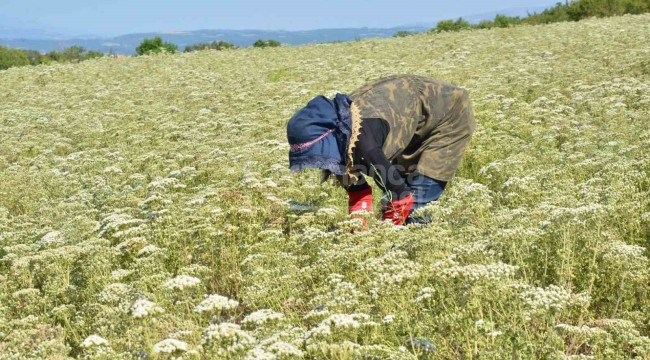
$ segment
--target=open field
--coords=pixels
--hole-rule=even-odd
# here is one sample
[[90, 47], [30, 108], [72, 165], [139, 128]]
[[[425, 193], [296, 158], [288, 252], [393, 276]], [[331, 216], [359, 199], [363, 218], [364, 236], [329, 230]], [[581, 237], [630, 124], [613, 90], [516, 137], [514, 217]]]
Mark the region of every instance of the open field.
[[[568, 23], [297, 47], [201, 52], [10, 69], [0, 75], [0, 359], [51, 358], [163, 359], [167, 358], [282, 359], [527, 359], [650, 358], [650, 47], [650, 14]], [[359, 224], [348, 218], [344, 191], [330, 184], [319, 186], [317, 173], [289, 174], [284, 126], [292, 114], [314, 95], [351, 91], [368, 80], [395, 73], [412, 73], [444, 79], [470, 90], [478, 128], [458, 174], [439, 202], [425, 209], [437, 219], [432, 225], [397, 228], [369, 219], [370, 231], [350, 233]], [[310, 211], [291, 211], [289, 200], [311, 204]]]

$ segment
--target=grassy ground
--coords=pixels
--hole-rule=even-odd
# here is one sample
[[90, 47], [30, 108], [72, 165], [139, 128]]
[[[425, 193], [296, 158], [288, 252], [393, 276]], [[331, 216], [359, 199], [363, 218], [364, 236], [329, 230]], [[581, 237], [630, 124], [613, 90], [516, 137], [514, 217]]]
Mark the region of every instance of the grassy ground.
[[[154, 358], [349, 359], [650, 358], [650, 179], [650, 45], [650, 15], [641, 15], [568, 23], [308, 46], [202, 52], [11, 69], [0, 75], [0, 358]], [[310, 97], [351, 91], [369, 80], [396, 73], [414, 73], [443, 79], [470, 90], [478, 128], [458, 174], [439, 202], [426, 209], [436, 220], [432, 225], [394, 228], [370, 218], [370, 231], [350, 233], [358, 224], [347, 217], [345, 192], [331, 185], [318, 186], [318, 173], [291, 174], [287, 169], [286, 122]], [[292, 212], [288, 200], [314, 205], [310, 211]]]

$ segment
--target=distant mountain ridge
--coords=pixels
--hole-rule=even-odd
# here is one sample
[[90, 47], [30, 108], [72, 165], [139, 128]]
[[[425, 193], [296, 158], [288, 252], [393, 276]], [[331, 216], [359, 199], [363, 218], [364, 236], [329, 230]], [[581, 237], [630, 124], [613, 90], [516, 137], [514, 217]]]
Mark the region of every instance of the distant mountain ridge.
[[372, 28], [322, 29], [303, 31], [264, 30], [204, 30], [177, 32], [158, 32], [129, 34], [111, 38], [67, 39], [34, 39], [28, 38], [0, 39], [0, 45], [16, 48], [31, 49], [43, 52], [58, 50], [74, 45], [81, 46], [89, 50], [101, 51], [106, 53], [111, 51], [117, 54], [133, 54], [136, 48], [144, 39], [159, 36], [165, 41], [176, 44], [181, 51], [188, 45], [216, 41], [227, 41], [239, 46], [250, 46], [259, 39], [273, 39], [285, 44], [296, 45], [337, 41], [351, 41], [356, 39], [377, 37], [382, 38], [390, 37], [399, 31], [423, 32], [429, 29], [424, 27], [405, 26], [386, 29]]
[[[434, 19], [429, 23], [419, 23], [389, 28], [355, 28], [321, 29], [301, 31], [269, 30], [213, 30], [209, 29], [189, 31], [137, 33], [108, 38], [90, 37], [86, 38], [76, 37], [67, 37], [63, 34], [44, 30], [0, 27], [0, 45], [18, 48], [36, 50], [43, 53], [54, 50], [58, 51], [74, 45], [81, 46], [89, 50], [131, 55], [135, 53], [135, 49], [144, 39], [159, 36], [165, 41], [176, 44], [181, 51], [188, 45], [216, 41], [227, 41], [239, 46], [250, 46], [258, 39], [273, 39], [285, 44], [294, 45], [340, 41], [349, 41], [366, 38], [385, 38], [390, 37], [400, 31], [423, 32], [435, 27], [436, 23], [443, 18]], [[462, 17], [472, 23], [477, 23], [483, 20], [491, 20], [498, 14], [513, 16], [525, 16], [529, 13], [542, 11], [546, 7], [518, 7], [494, 12]]]

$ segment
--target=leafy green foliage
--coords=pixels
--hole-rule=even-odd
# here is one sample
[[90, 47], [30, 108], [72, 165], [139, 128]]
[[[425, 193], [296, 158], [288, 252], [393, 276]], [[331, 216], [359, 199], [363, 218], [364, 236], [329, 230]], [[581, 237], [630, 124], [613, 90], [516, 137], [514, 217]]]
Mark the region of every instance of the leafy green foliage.
[[528, 24], [533, 25], [567, 21], [576, 21], [590, 17], [604, 17], [621, 15], [626, 14], [638, 14], [650, 12], [650, 0], [577, 0], [569, 2], [559, 2], [554, 6], [539, 13], [529, 14], [526, 18], [513, 17], [499, 14], [492, 20], [484, 20], [476, 24], [471, 25], [465, 22], [460, 17], [457, 21], [449, 20], [445, 20], [438, 22], [436, 28], [431, 29], [431, 32], [458, 31], [471, 28], [480, 29], [504, 28], [521, 24]]
[[144, 39], [136, 48], [136, 53], [139, 55], [144, 55], [154, 53], [160, 53], [164, 52], [169, 53], [175, 53], [178, 49], [176, 45], [168, 42], [163, 42], [161, 37], [157, 36], [152, 39]]
[[436, 32], [441, 32], [458, 31], [468, 29], [472, 26], [465, 20], [459, 17], [456, 21], [452, 20], [443, 20], [438, 22], [436, 27], [432, 30]]
[[393, 37], [399, 38], [404, 37], [415, 35], [416, 33], [404, 30], [401, 30], [394, 34]]
[[0, 70], [7, 69], [11, 67], [29, 65], [30, 61], [28, 54], [21, 50], [8, 48], [0, 45]]
[[277, 47], [281, 46], [281, 43], [277, 41], [272, 39], [266, 40], [258, 39], [253, 45], [253, 47], [261, 48], [270, 47]]
[[650, 0], [581, 0], [570, 3], [567, 13], [572, 20], [578, 20], [589, 17], [604, 17], [628, 14], [638, 14], [648, 12], [650, 12]]
[[214, 41], [210, 43], [200, 43], [186, 46], [183, 52], [189, 52], [209, 49], [218, 50], [235, 49], [236, 47], [235, 45], [229, 42], [223, 41]]
[[536, 25], [537, 24], [545, 24], [557, 22], [571, 21], [572, 19], [569, 13], [569, 2], [565, 3], [558, 2], [556, 5], [550, 8], [546, 9], [540, 13], [529, 14], [522, 22], [526, 24]]
[[[42, 54], [37, 51], [31, 50], [12, 49], [4, 48], [4, 51], [15, 56], [14, 60], [6, 60], [9, 61], [18, 61], [14, 66], [30, 65], [49, 64], [57, 62], [70, 62], [74, 63], [104, 56], [103, 52], [93, 51], [88, 51], [84, 48], [79, 46], [74, 46], [66, 48], [59, 52], [55, 51], [51, 51], [46, 54]], [[0, 55], [3, 51], [0, 48]], [[24, 61], [26, 57], [27, 62]]]

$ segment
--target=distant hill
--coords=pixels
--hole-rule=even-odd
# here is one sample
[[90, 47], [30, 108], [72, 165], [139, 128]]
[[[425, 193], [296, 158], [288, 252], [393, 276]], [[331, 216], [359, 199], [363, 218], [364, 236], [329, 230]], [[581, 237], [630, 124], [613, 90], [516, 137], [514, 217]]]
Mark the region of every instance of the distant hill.
[[251, 46], [257, 39], [274, 39], [284, 44], [295, 45], [336, 41], [349, 41], [357, 39], [378, 37], [383, 38], [390, 37], [399, 31], [423, 32], [431, 27], [406, 26], [385, 29], [371, 28], [325, 29], [302, 31], [264, 30], [203, 30], [168, 33], [157, 33], [159, 32], [130, 34], [112, 38], [83, 38], [60, 39], [46, 38], [42, 39], [24, 38], [0, 38], [0, 45], [17, 48], [30, 49], [46, 52], [53, 50], [60, 50], [66, 47], [74, 45], [81, 46], [89, 50], [95, 50], [105, 52], [113, 51], [118, 54], [135, 54], [135, 49], [143, 39], [159, 36], [165, 41], [176, 44], [181, 51], [188, 45], [216, 41], [227, 41], [239, 46]]
[[[111, 51], [117, 54], [135, 54], [135, 49], [144, 39], [159, 36], [165, 41], [176, 44], [181, 51], [188, 45], [216, 41], [227, 41], [239, 46], [250, 46], [258, 39], [272, 39], [277, 40], [284, 44], [295, 45], [340, 41], [347, 41], [366, 38], [389, 38], [399, 31], [424, 32], [434, 27], [441, 17], [426, 23], [418, 23], [390, 28], [356, 28], [322, 29], [303, 31], [265, 30], [210, 30], [182, 31], [170, 33], [157, 32], [129, 34], [111, 38], [89, 37], [67, 37], [59, 33], [32, 29], [0, 28], [0, 44], [15, 48], [30, 49], [45, 52], [54, 50], [58, 51], [73, 45], [81, 46], [89, 50], [101, 51], [107, 53]], [[510, 16], [525, 16], [529, 13], [540, 12], [546, 7], [519, 7], [493, 12], [462, 17], [472, 23], [477, 23], [483, 20], [492, 20], [498, 13]]]

